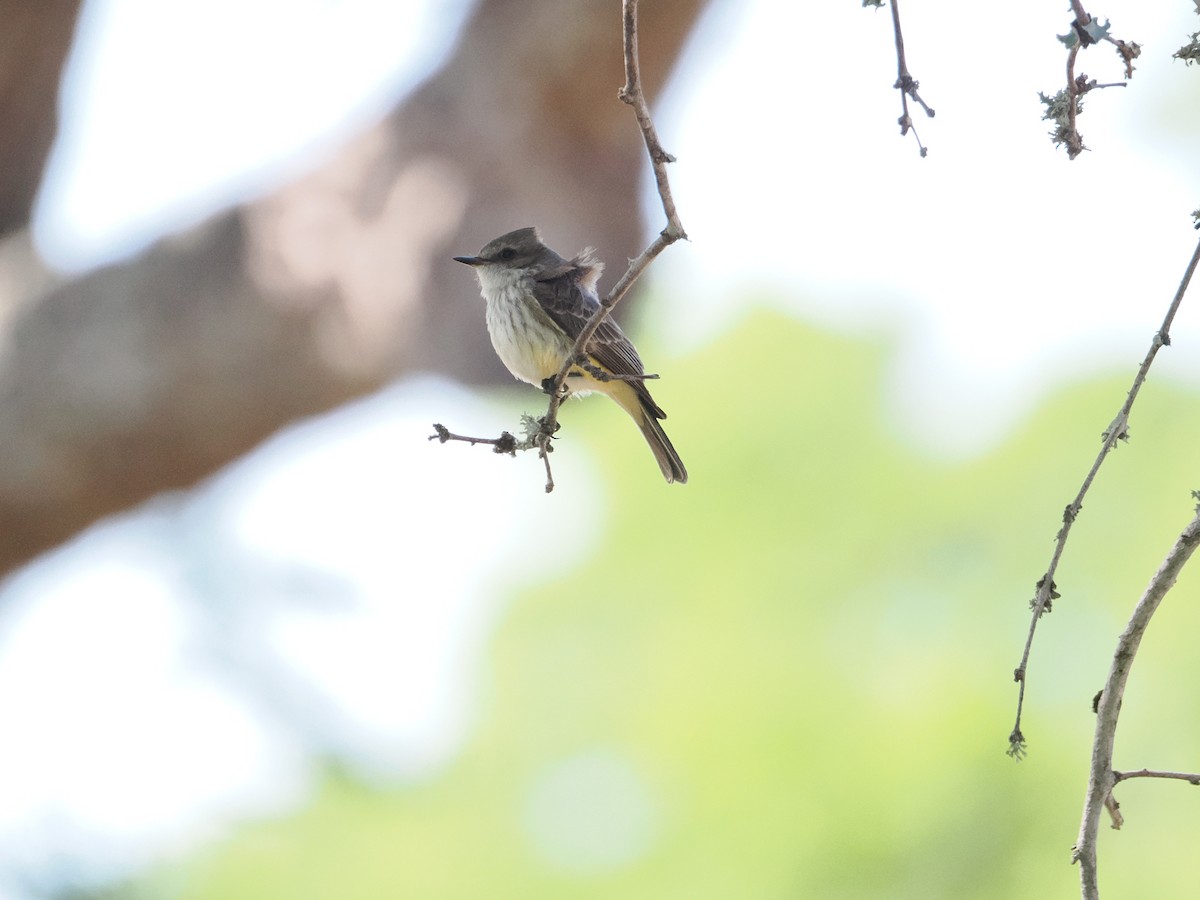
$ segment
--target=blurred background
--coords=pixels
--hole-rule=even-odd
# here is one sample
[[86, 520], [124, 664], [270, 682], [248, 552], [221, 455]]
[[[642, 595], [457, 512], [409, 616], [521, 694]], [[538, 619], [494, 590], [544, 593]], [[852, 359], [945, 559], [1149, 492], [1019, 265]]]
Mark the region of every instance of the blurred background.
[[[554, 462], [557, 490], [544, 495], [541, 462], [428, 441], [432, 423], [491, 436], [545, 405], [494, 359], [473, 277], [452, 260], [509, 229], [535, 224], [563, 255], [591, 244], [608, 263], [603, 290], [663, 224], [637, 127], [616, 93], [623, 80], [617, 0], [170, 0], [5, 1], [0, 49], [0, 741], [0, 899], [413, 897], [988, 898], [1068, 896], [1093, 723], [1090, 705], [1132, 604], [1192, 512], [1200, 422], [1200, 319], [1188, 298], [1134, 412], [1131, 433], [1091, 491], [1056, 578], [1063, 596], [1038, 631], [1026, 703], [1027, 760], [1005, 757], [1029, 602], [1060, 522], [1175, 290], [1197, 239], [1188, 214], [1200, 204], [1200, 71], [1170, 57], [1200, 25], [1189, 4], [1126, 4], [1089, 10], [1144, 49], [1130, 84], [1089, 94], [1078, 125], [1090, 150], [1073, 162], [1050, 142], [1037, 95], [1063, 86], [1068, 11], [912, 2], [903, 9], [908, 65], [937, 118], [915, 120], [928, 157], [899, 132], [891, 13], [842, 4], [692, 0], [642, 4], [642, 63], [688, 241], [665, 252], [617, 316], [635, 337], [692, 480], [668, 487], [628, 418], [601, 399], [568, 404]], [[1186, 571], [1144, 640], [1117, 738], [1117, 766], [1197, 770], [1197, 576]], [[1195, 799], [1180, 785], [1130, 782], [1118, 790], [1127, 826], [1101, 839], [1101, 882], [1112, 896], [1194, 897]], [[1105, 45], [1082, 52], [1076, 72], [1120, 82], [1119, 58]]]

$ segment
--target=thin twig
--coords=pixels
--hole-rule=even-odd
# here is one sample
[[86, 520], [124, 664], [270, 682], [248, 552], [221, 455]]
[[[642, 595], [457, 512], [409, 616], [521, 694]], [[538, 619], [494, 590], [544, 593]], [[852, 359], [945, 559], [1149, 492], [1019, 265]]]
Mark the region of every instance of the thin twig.
[[893, 87], [901, 91], [902, 115], [898, 121], [902, 137], [911, 130], [917, 143], [921, 157], [927, 157], [927, 149], [921, 142], [909, 113], [908, 98], [910, 97], [922, 107], [928, 117], [935, 117], [935, 111], [924, 102], [917, 92], [920, 83], [913, 78], [907, 67], [904, 44], [898, 9], [898, 0], [892, 0], [891, 5], [898, 70], [898, 78]]
[[[665, 227], [644, 251], [630, 263], [625, 273], [602, 300], [599, 307], [578, 335], [571, 350], [554, 380], [547, 411], [541, 420], [544, 431], [543, 438], [547, 443], [558, 426], [558, 413], [565, 394], [563, 387], [570, 371], [588, 358], [586, 348], [596, 331], [648, 266], [667, 246], [687, 237], [677, 212], [671, 191], [666, 166], [676, 158], [664, 150], [657, 135], [641, 84], [637, 28], [637, 0], [623, 0], [623, 27], [626, 82], [618, 92], [619, 99], [632, 107], [643, 137], [654, 173], [657, 189], [667, 221]], [[548, 479], [547, 492], [553, 490], [553, 481], [549, 477], [549, 463], [546, 459]]]
[[1143, 769], [1134, 771], [1113, 773], [1113, 781], [1114, 785], [1126, 780], [1136, 778], [1155, 778], [1181, 780], [1186, 781], [1193, 785], [1200, 786], [1200, 774], [1157, 770]]
[[[1179, 537], [1148, 585], [1118, 641], [1109, 675], [1099, 700], [1088, 784], [1079, 837], [1072, 854], [1072, 861], [1081, 865], [1082, 896], [1087, 900], [1098, 900], [1097, 859], [1097, 842], [1102, 809], [1116, 810], [1118, 806], [1110, 793], [1117, 780], [1112, 768], [1114, 740], [1125, 686], [1142, 638], [1153, 616], [1166, 594], [1174, 585], [1181, 571], [1200, 542], [1200, 506], [1195, 517]], [[1120, 827], [1119, 811], [1114, 817], [1113, 827]]]
[[1067, 147], [1069, 159], [1073, 159], [1086, 149], [1076, 124], [1078, 114], [1080, 90], [1074, 74], [1074, 69], [1079, 50], [1083, 44], [1081, 40], [1069, 49], [1067, 61], [1067, 81], [1068, 103], [1067, 107], [1068, 127], [1065, 142]]
[[547, 481], [545, 487], [545, 493], [551, 493], [554, 489], [554, 482], [549, 457], [549, 453], [554, 449], [548, 442], [539, 446], [539, 457], [543, 460], [545, 468]]
[[1047, 571], [1037, 583], [1037, 591], [1031, 605], [1032, 617], [1020, 664], [1014, 671], [1014, 679], [1019, 685], [1018, 701], [1015, 724], [1009, 739], [1009, 755], [1019, 759], [1024, 753], [1025, 740], [1020, 727], [1026, 683], [1026, 676], [1035, 630], [1042, 615], [1051, 609], [1053, 599], [1057, 598], [1054, 576], [1072, 526], [1082, 508], [1084, 498], [1109, 452], [1114, 448], [1119, 440], [1127, 440], [1129, 416], [1133, 405], [1159, 349], [1170, 344], [1170, 329], [1200, 260], [1200, 244], [1198, 242], [1171, 304], [1136, 375], [1125, 401], [1115, 417], [1103, 434], [1102, 446], [1075, 498], [1064, 510], [1062, 526], [1056, 536], [1056, 543]]
[[662, 203], [667, 223], [664, 233], [668, 238], [668, 244], [687, 237], [678, 215], [670, 188], [666, 164], [676, 161], [675, 157], [664, 150], [657, 135], [641, 84], [637, 24], [637, 10], [638, 0], [623, 0], [623, 33], [626, 82], [618, 92], [618, 99], [632, 107], [641, 130], [654, 172], [657, 190]]
[[443, 425], [434, 422], [435, 434], [429, 436], [427, 440], [437, 440], [443, 444], [449, 441], [457, 441], [466, 442], [472, 445], [480, 444], [491, 445], [496, 453], [513, 455], [520, 448], [515, 436], [504, 430], [499, 438], [482, 438], [459, 435], [451, 432]]
[[1105, 800], [1104, 805], [1105, 810], [1109, 813], [1112, 830], [1120, 830], [1124, 823], [1124, 818], [1120, 811], [1120, 805], [1111, 791]]

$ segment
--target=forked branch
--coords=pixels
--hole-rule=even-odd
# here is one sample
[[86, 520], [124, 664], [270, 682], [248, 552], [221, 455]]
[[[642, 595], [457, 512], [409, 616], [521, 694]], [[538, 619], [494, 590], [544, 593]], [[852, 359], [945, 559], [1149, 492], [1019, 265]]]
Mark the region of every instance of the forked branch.
[[[1080, 0], [1071, 0], [1071, 8], [1075, 15], [1067, 34], [1057, 36], [1068, 49], [1066, 72], [1066, 86], [1051, 97], [1042, 93], [1038, 95], [1045, 108], [1043, 119], [1053, 122], [1055, 126], [1051, 136], [1054, 143], [1066, 147], [1069, 159], [1074, 159], [1087, 148], [1077, 127], [1077, 118], [1082, 109], [1082, 97], [1092, 90], [1113, 87], [1123, 87], [1134, 73], [1133, 61], [1140, 56], [1140, 45], [1115, 38], [1109, 34], [1110, 24], [1107, 20], [1102, 24], [1088, 13]], [[1107, 42], [1114, 46], [1123, 63], [1126, 82], [1099, 83], [1083, 74], [1076, 75], [1075, 67], [1080, 50], [1101, 42]]]
[[921, 157], [927, 157], [927, 149], [921, 142], [911, 118], [908, 103], [910, 98], [921, 107], [929, 118], [935, 117], [935, 110], [927, 105], [918, 93], [919, 83], [908, 70], [898, 7], [898, 0], [891, 0], [891, 6], [898, 71], [898, 77], [894, 87], [900, 91], [902, 103], [902, 114], [898, 121], [902, 136], [911, 131], [917, 143]]
[[[1079, 837], [1071, 858], [1081, 866], [1082, 896], [1087, 900], [1098, 900], [1097, 859], [1097, 840], [1103, 809], [1109, 809], [1114, 829], [1121, 825], [1119, 807], [1112, 795], [1112, 789], [1119, 779], [1112, 766], [1115, 735], [1125, 687], [1142, 638], [1154, 614], [1200, 542], [1200, 506], [1195, 517], [1181, 534], [1147, 587], [1118, 641], [1109, 675], [1096, 705], [1097, 718], [1088, 784]], [[1124, 774], [1121, 778], [1142, 777], [1172, 777], [1200, 784], [1200, 775], [1143, 771]]]

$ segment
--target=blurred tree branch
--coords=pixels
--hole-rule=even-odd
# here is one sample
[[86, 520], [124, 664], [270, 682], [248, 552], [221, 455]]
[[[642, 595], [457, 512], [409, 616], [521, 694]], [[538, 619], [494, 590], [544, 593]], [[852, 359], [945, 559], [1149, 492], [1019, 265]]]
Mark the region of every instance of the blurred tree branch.
[[58, 110], [57, 99], [60, 77], [71, 43], [80, 2], [76, 0], [41, 0], [36, 4], [25, 0], [0, 0], [0, 116], [0, 236], [27, 226], [46, 160], [57, 132]]
[[[407, 371], [426, 368], [477, 381], [508, 378], [488, 346], [475, 291], [451, 275], [450, 247], [475, 244], [522, 221], [537, 221], [563, 242], [591, 243], [609, 257], [632, 256], [642, 240], [638, 185], [641, 145], [611, 87], [622, 79], [618, 13], [607, 0], [544, 5], [533, 0], [484, 0], [475, 9], [448, 61], [384, 120], [352, 141], [312, 173], [259, 199], [220, 214], [195, 230], [163, 240], [137, 257], [56, 286], [34, 255], [23, 229], [0, 247], [0, 482], [0, 574], [65, 540], [100, 517], [164, 491], [189, 486], [251, 448], [284, 424], [368, 392]], [[643, 79], [650, 94], [661, 88], [707, 0], [682, 0], [647, 7]], [[52, 116], [57, 93], [51, 84], [37, 94], [41, 116]], [[37, 12], [48, 16], [62, 4], [44, 4]]]

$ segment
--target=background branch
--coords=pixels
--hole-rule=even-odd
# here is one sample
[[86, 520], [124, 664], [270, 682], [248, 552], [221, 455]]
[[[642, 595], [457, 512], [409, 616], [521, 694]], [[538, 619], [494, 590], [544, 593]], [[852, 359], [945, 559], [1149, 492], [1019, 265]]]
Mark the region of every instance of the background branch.
[[1123, 781], [1135, 778], [1154, 778], [1186, 781], [1193, 785], [1200, 786], [1200, 774], [1157, 770], [1143, 769], [1126, 772], [1113, 772], [1113, 785], [1118, 784]]
[[1014, 672], [1014, 680], [1019, 684], [1016, 720], [1009, 738], [1009, 755], [1019, 758], [1024, 754], [1025, 741], [1021, 728], [1021, 721], [1028, 663], [1035, 631], [1042, 614], [1051, 610], [1052, 600], [1058, 597], [1054, 577], [1072, 526], [1082, 508], [1083, 501], [1103, 462], [1119, 440], [1128, 440], [1128, 423], [1131, 410], [1159, 349], [1170, 344], [1170, 329], [1200, 260], [1200, 242], [1198, 242], [1167, 312], [1134, 379], [1126, 398], [1114, 419], [1102, 435], [1102, 446], [1073, 501], [1066, 506], [1063, 515], [1063, 523], [1056, 536], [1056, 542], [1048, 568], [1037, 584], [1037, 592], [1031, 604], [1032, 616], [1021, 660]]
[[[641, 84], [637, 21], [638, 0], [623, 0], [623, 28], [626, 81], [617, 96], [633, 108], [653, 168], [657, 189], [667, 221], [662, 231], [638, 257], [631, 261], [626, 271], [606, 296], [578, 336], [570, 354], [555, 378], [554, 387], [543, 422], [542, 454], [543, 459], [557, 427], [557, 418], [564, 395], [563, 387], [570, 371], [576, 364], [587, 359], [586, 347], [600, 325], [605, 320], [652, 261], [669, 245], [686, 236], [671, 194], [666, 164], [675, 161], [675, 157], [665, 151], [658, 138]], [[547, 492], [554, 489], [547, 462]]]

